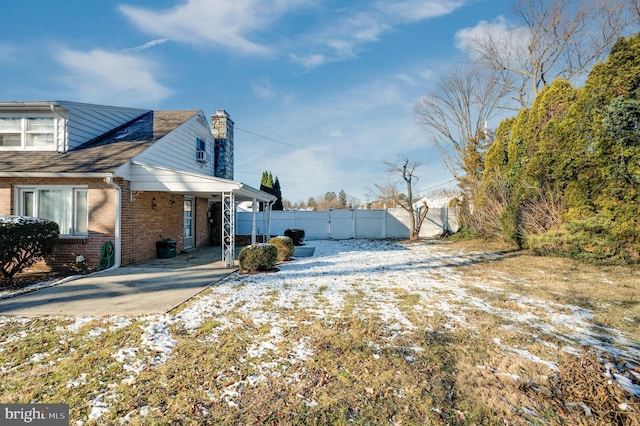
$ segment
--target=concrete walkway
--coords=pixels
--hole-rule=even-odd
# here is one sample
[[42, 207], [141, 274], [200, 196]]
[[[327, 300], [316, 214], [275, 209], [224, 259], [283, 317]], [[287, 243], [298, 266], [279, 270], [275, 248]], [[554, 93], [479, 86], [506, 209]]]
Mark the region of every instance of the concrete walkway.
[[170, 259], [156, 259], [140, 264], [98, 273], [32, 292], [0, 300], [0, 315], [40, 316], [47, 315], [89, 315], [93, 316], [114, 315], [137, 315], [166, 313], [201, 292], [209, 286], [237, 270], [237, 267], [225, 268], [220, 260], [220, 248], [207, 247], [176, 255]]

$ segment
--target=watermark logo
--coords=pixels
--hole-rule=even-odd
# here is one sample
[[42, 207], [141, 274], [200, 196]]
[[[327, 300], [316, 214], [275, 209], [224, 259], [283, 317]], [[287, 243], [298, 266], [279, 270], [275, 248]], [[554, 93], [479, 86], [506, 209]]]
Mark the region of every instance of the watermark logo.
[[0, 404], [0, 425], [6, 426], [21, 425], [52, 426], [69, 426], [69, 408], [68, 404]]

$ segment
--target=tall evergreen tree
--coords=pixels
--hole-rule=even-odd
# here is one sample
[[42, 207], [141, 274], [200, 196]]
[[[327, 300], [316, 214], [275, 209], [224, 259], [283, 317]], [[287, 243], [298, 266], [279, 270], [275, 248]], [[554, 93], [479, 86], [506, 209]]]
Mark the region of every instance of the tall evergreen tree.
[[273, 210], [283, 210], [283, 203], [281, 189], [278, 177], [276, 176], [273, 186], [273, 193], [271, 193], [277, 197], [277, 198], [272, 207]]
[[[272, 195], [276, 196], [277, 198], [272, 207], [273, 210], [284, 210], [283, 202], [280, 184], [276, 175], [275, 181], [272, 174], [270, 171], [264, 171], [262, 175], [260, 190]], [[259, 211], [263, 211], [262, 206]]]
[[[273, 194], [273, 180], [272, 180], [270, 172], [266, 171], [264, 171], [262, 175], [260, 187], [260, 190], [269, 194]], [[259, 210], [263, 212], [264, 208], [261, 203]]]
[[340, 209], [344, 209], [347, 208], [347, 196], [344, 190], [341, 190], [338, 195], [339, 207]]
[[273, 187], [273, 183], [272, 178], [270, 181], [270, 175], [268, 171], [264, 171], [262, 175], [260, 187], [260, 190], [265, 192], [270, 193]]
[[498, 129], [495, 141], [487, 153], [481, 193], [474, 203], [476, 217], [491, 211], [496, 213], [503, 237], [543, 253], [565, 254], [596, 261], [640, 261], [640, 220], [637, 213], [640, 209], [640, 130], [640, 34], [616, 42], [607, 61], [596, 65], [591, 72], [583, 88], [575, 90], [566, 80], [558, 79], [540, 91], [531, 107], [521, 110], [516, 118], [503, 121]]
[[308, 200], [307, 205], [309, 209], [316, 210], [318, 205], [316, 200], [314, 197], [310, 197]]

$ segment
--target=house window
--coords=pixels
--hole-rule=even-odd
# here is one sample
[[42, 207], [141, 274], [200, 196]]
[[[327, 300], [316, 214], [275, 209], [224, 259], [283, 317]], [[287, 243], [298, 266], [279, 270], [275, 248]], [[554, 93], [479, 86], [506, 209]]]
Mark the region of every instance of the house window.
[[88, 216], [87, 189], [78, 187], [23, 187], [19, 189], [18, 215], [37, 217], [55, 222], [59, 225], [61, 237], [86, 237], [88, 233]]
[[196, 159], [198, 162], [205, 163], [209, 162], [210, 160], [209, 154], [207, 152], [206, 141], [199, 138], [197, 138], [196, 141]]
[[55, 135], [56, 123], [56, 119], [52, 117], [40, 116], [12, 116], [10, 117], [0, 117], [0, 149], [18, 149], [41, 150], [52, 150], [56, 148], [56, 139]]

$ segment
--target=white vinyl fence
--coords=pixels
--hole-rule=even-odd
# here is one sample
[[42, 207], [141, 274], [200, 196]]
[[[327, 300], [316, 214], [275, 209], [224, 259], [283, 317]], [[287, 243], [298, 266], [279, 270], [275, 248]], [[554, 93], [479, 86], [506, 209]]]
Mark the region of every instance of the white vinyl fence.
[[[270, 236], [283, 235], [286, 229], [298, 228], [305, 230], [305, 240], [342, 239], [373, 239], [396, 238], [409, 238], [409, 222], [408, 213], [401, 209], [388, 209], [384, 210], [337, 210], [315, 211], [271, 211], [271, 221]], [[422, 226], [420, 236], [425, 237], [440, 235], [446, 230], [456, 232], [458, 228], [456, 209], [446, 208], [431, 208]], [[252, 233], [253, 220], [251, 212], [237, 212], [236, 221], [236, 235], [248, 235]], [[267, 235], [267, 212], [258, 212], [256, 218], [256, 235]]]

